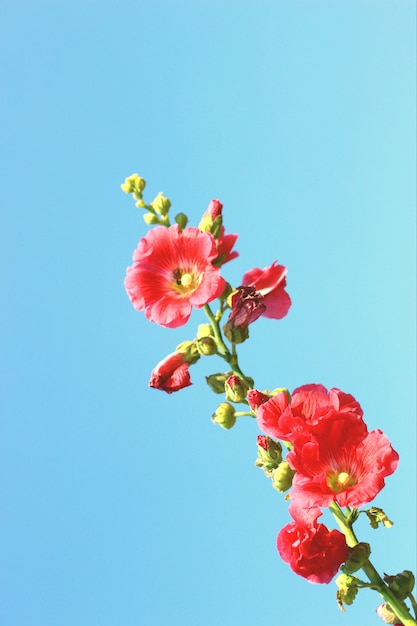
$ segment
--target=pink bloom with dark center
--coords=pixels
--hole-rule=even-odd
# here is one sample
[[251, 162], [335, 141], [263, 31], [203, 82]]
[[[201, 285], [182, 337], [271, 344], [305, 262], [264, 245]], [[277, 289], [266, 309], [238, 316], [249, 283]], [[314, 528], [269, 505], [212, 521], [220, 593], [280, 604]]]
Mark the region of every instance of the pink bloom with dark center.
[[279, 533], [277, 539], [277, 548], [282, 559], [289, 564], [292, 570], [312, 583], [326, 584], [330, 582], [337, 572], [341, 564], [348, 559], [348, 548], [344, 535], [337, 530], [329, 530], [324, 524], [318, 523], [306, 524], [301, 521], [294, 521], [286, 525]]
[[185, 359], [185, 354], [180, 352], [174, 352], [169, 355], [159, 362], [152, 371], [149, 383], [149, 387], [162, 390], [170, 394], [179, 390], [192, 384], [189, 372], [189, 363]]
[[286, 316], [291, 305], [291, 300], [288, 294], [285, 290], [287, 269], [275, 261], [273, 264], [263, 269], [258, 268], [254, 268], [245, 274], [242, 279], [242, 285], [254, 287], [256, 291], [263, 296], [263, 303], [266, 308], [262, 315], [267, 318], [280, 319]]
[[169, 227], [157, 226], [141, 239], [133, 255], [133, 265], [127, 268], [125, 287], [133, 306], [139, 311], [144, 310], [148, 319], [162, 326], [173, 328], [183, 325], [188, 321], [193, 307], [200, 308], [220, 296], [225, 287], [225, 281], [220, 275], [220, 269], [211, 263], [218, 255], [214, 237], [209, 233], [190, 227], [181, 231], [177, 224]]

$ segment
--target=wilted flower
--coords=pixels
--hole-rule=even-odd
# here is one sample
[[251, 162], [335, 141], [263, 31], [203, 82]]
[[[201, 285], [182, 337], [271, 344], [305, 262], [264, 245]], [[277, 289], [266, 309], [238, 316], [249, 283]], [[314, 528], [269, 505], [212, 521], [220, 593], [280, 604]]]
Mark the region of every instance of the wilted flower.
[[242, 279], [242, 285], [247, 286], [254, 287], [256, 291], [263, 296], [263, 302], [265, 309], [262, 315], [269, 318], [280, 319], [286, 315], [291, 305], [291, 300], [285, 289], [287, 268], [281, 265], [277, 265], [276, 261], [264, 269], [254, 268], [245, 274]]

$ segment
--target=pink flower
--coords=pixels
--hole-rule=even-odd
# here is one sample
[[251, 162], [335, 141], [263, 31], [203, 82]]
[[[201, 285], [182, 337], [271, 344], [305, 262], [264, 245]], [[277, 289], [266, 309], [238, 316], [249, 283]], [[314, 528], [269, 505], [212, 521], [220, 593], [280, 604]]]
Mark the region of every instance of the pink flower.
[[323, 524], [315, 522], [311, 524], [306, 524], [300, 521], [293, 521], [286, 525], [279, 533], [277, 539], [277, 548], [282, 559], [289, 564], [293, 571], [313, 583], [325, 584], [330, 582], [337, 572], [341, 564], [347, 560], [348, 554], [348, 548], [344, 535], [337, 530], [330, 530]]
[[236, 251], [231, 251], [238, 237], [238, 234], [225, 234], [225, 230], [222, 225], [220, 237], [216, 241], [218, 252], [218, 256], [213, 262], [215, 265], [220, 266], [238, 257], [239, 253]]
[[216, 242], [211, 234], [192, 227], [181, 230], [177, 224], [169, 227], [157, 226], [141, 239], [133, 255], [134, 264], [126, 269], [125, 287], [135, 309], [139, 311], [144, 310], [148, 319], [162, 326], [173, 328], [186, 324], [191, 314], [192, 307], [200, 308], [220, 296], [225, 287], [225, 281], [220, 275], [220, 269], [211, 263], [217, 256]]
[[189, 372], [189, 361], [187, 363], [185, 354], [180, 352], [174, 352], [169, 355], [159, 362], [152, 371], [149, 383], [149, 387], [162, 390], [170, 394], [183, 388], [192, 385]]
[[295, 438], [293, 448], [287, 455], [287, 459], [292, 469], [296, 470], [290, 499], [298, 506], [306, 508], [317, 507], [328, 507], [334, 500], [342, 507], [357, 508], [373, 500], [385, 484], [384, 478], [394, 472], [398, 464], [399, 457], [386, 436], [379, 429], [368, 433], [351, 413], [340, 413], [324, 418], [321, 423], [322, 428], [318, 431], [301, 433]]
[[254, 268], [245, 274], [242, 279], [242, 286], [253, 286], [263, 297], [263, 303], [266, 309], [262, 315], [268, 318], [279, 319], [283, 318], [288, 312], [291, 305], [291, 300], [285, 289], [287, 268], [277, 264], [276, 260], [273, 264], [263, 269], [258, 268]]
[[293, 442], [297, 434], [308, 432], [317, 432], [326, 425], [321, 425], [322, 419], [342, 413], [348, 413], [355, 417], [363, 431], [366, 432], [366, 427], [362, 418], [363, 412], [359, 404], [354, 397], [335, 388], [328, 390], [322, 385], [314, 384], [308, 384], [295, 389], [289, 402], [287, 394], [279, 393], [260, 405], [257, 412], [257, 420], [260, 429], [269, 435], [283, 440]]

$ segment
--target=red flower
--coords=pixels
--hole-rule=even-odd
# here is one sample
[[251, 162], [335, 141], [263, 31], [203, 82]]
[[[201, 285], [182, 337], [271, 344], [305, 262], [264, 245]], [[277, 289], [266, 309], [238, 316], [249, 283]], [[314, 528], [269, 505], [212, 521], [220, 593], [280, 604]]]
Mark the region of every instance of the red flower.
[[242, 279], [242, 286], [253, 286], [263, 297], [263, 303], [266, 308], [262, 315], [268, 318], [279, 319], [283, 318], [288, 312], [291, 305], [291, 300], [285, 289], [287, 268], [278, 264], [277, 266], [275, 261], [272, 265], [263, 269], [258, 268], [254, 268], [245, 274]]
[[368, 433], [351, 413], [340, 413], [323, 419], [321, 423], [322, 428], [314, 433], [308, 432], [299, 435], [295, 438], [293, 448], [287, 455], [287, 459], [292, 469], [296, 470], [291, 494], [291, 498], [299, 507], [328, 507], [333, 500], [343, 507], [357, 508], [371, 501], [385, 485], [384, 478], [394, 472], [398, 464], [399, 457], [386, 436], [379, 429]]
[[344, 535], [337, 530], [330, 530], [323, 524], [315, 522], [309, 525], [299, 521], [293, 521], [285, 526], [279, 533], [277, 539], [277, 548], [282, 559], [289, 564], [292, 570], [297, 574], [304, 577], [312, 583], [329, 583], [337, 572], [341, 564], [347, 560], [348, 554], [348, 548]]
[[186, 355], [180, 352], [174, 352], [169, 355], [159, 362], [152, 371], [149, 383], [149, 387], [155, 388], [165, 391], [169, 394], [191, 385], [191, 381], [189, 371], [189, 362], [185, 361]]
[[126, 269], [125, 287], [135, 309], [144, 311], [148, 319], [162, 326], [173, 328], [186, 324], [191, 314], [192, 307], [200, 308], [221, 295], [225, 287], [225, 281], [220, 275], [220, 269], [211, 263], [217, 256], [216, 244], [212, 235], [195, 228], [185, 228], [182, 232], [177, 224], [169, 227], [157, 226], [148, 233], [146, 237], [141, 239], [133, 255], [134, 264]]
[[322, 428], [321, 423], [323, 419], [343, 413], [348, 413], [355, 417], [365, 433], [366, 427], [362, 419], [363, 412], [359, 404], [354, 397], [335, 388], [328, 391], [323, 385], [309, 384], [295, 389], [289, 403], [287, 395], [281, 392], [271, 398], [259, 407], [257, 413], [257, 420], [260, 429], [269, 435], [283, 440], [293, 442], [297, 434], [308, 432], [318, 432]]

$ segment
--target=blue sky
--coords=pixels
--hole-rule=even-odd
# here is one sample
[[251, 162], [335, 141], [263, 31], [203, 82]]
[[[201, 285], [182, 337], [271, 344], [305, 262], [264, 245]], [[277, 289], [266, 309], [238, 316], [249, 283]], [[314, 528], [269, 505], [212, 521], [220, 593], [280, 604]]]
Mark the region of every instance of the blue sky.
[[148, 181], [148, 200], [162, 190], [195, 226], [212, 197], [223, 201], [226, 230], [239, 233], [239, 258], [223, 269], [226, 279], [237, 285], [245, 271], [277, 260], [288, 267], [288, 289], [294, 304], [283, 321], [259, 320], [251, 329], [251, 340], [241, 347], [241, 364], [261, 388], [319, 383], [351, 393], [361, 402], [369, 428], [382, 428], [400, 454], [400, 466], [375, 501], [395, 522], [393, 529], [373, 531], [365, 521], [358, 524], [360, 539], [371, 542], [375, 566], [389, 573], [415, 568], [416, 461], [415, 216], [415, 4], [409, 1], [144, 2], [3, 2], [0, 6], [2, 236], [3, 347], [0, 455], [1, 495], [0, 622], [6, 626], [247, 626], [259, 623], [338, 624], [381, 623], [374, 612], [379, 597], [365, 589], [345, 616], [335, 605], [335, 585], [314, 586], [295, 576], [276, 554], [275, 535], [289, 519], [286, 504], [255, 466], [257, 425], [250, 418], [226, 433], [209, 421], [219, 399], [205, 387], [204, 376], [222, 368], [221, 362], [207, 358], [192, 368], [194, 386], [170, 396], [146, 387], [152, 367], [182, 340], [192, 338], [204, 314], [195, 311], [188, 326], [172, 331], [150, 323], [130, 305], [122, 283], [138, 239], [147, 232], [140, 212], [119, 188], [125, 177], [137, 171]]

